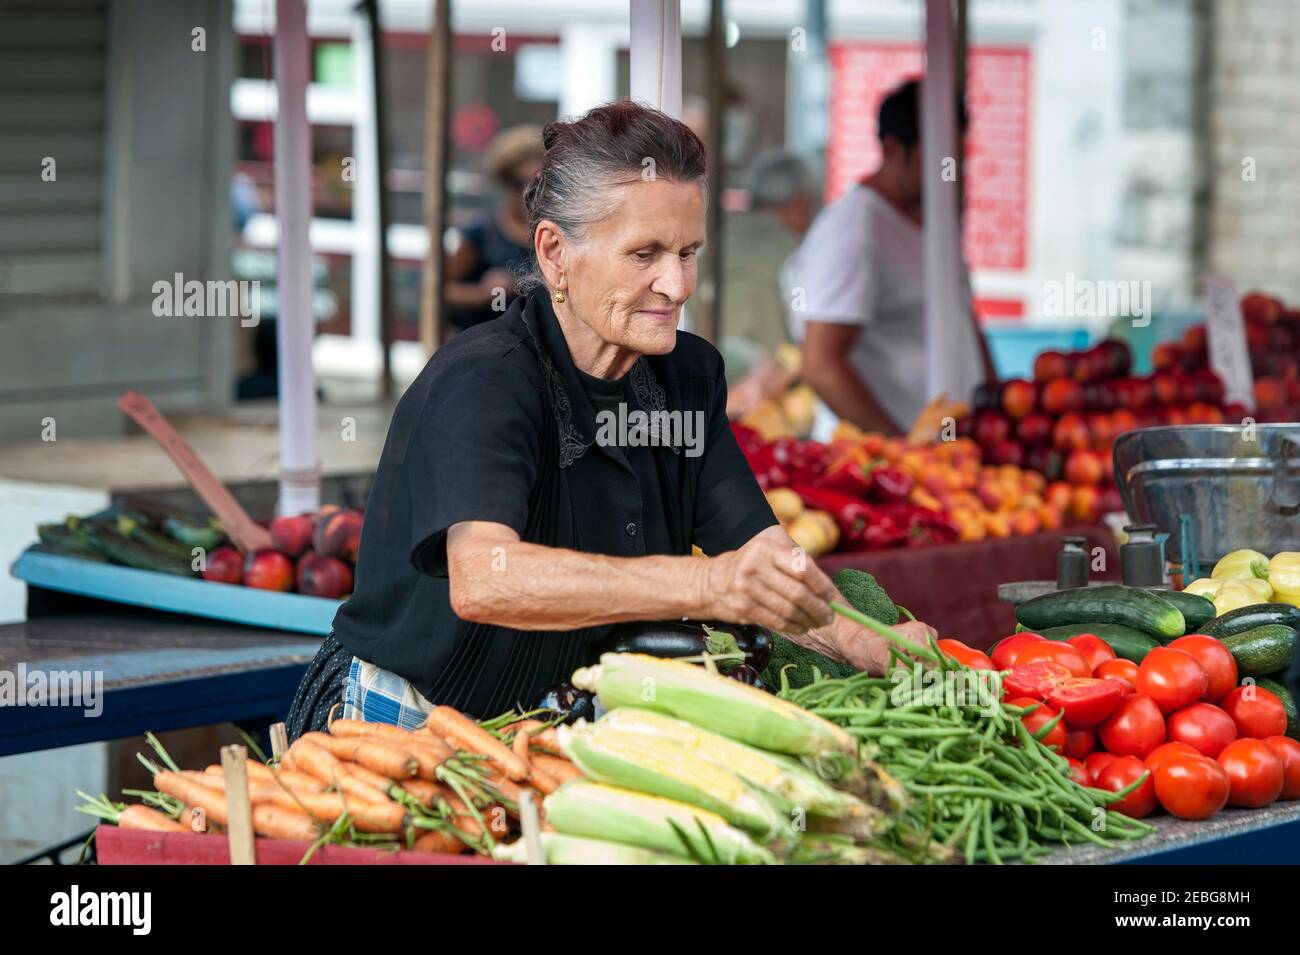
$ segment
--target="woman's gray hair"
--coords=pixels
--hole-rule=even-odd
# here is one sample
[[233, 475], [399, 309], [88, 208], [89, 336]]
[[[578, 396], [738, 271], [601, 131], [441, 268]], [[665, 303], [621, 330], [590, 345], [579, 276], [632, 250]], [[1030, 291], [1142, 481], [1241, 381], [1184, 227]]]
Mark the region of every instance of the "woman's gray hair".
[[[579, 243], [585, 239], [590, 225], [612, 213], [617, 201], [611, 187], [639, 180], [664, 179], [679, 182], [703, 182], [706, 171], [705, 148], [697, 135], [685, 124], [657, 110], [629, 101], [620, 101], [597, 107], [574, 122], [555, 122], [544, 127], [542, 139], [546, 153], [542, 168], [523, 192], [523, 200], [529, 215], [530, 237], [541, 220], [552, 220], [566, 237]], [[544, 284], [536, 262], [516, 283], [516, 289], [525, 292]]]

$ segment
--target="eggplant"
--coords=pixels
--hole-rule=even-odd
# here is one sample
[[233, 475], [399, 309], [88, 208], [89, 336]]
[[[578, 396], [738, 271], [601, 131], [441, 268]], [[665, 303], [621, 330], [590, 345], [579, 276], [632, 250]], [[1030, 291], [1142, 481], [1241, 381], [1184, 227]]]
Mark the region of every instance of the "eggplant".
[[742, 652], [746, 653], [746, 663], [760, 672], [767, 664], [771, 651], [771, 640], [767, 632], [758, 627], [709, 622], [684, 620], [680, 621], [634, 622], [615, 625], [607, 636], [592, 647], [594, 657], [606, 652], [638, 653], [659, 657], [675, 657], [698, 656], [707, 651], [707, 637], [704, 627], [732, 634]]
[[588, 691], [580, 690], [572, 684], [566, 682], [547, 687], [532, 709], [546, 709], [564, 714], [563, 723], [572, 723], [582, 719], [593, 721], [598, 717], [595, 711], [595, 693]]
[[764, 689], [760, 671], [754, 667], [747, 664], [741, 664], [721, 671], [724, 676], [735, 680], [758, 689]]

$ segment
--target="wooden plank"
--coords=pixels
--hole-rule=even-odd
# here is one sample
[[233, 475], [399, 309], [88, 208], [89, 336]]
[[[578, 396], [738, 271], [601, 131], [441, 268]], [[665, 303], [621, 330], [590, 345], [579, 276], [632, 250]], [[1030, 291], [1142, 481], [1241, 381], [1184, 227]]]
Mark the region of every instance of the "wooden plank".
[[0, 252], [57, 252], [61, 250], [85, 251], [99, 247], [101, 222], [98, 214], [74, 212], [58, 216], [22, 214], [5, 216], [5, 227], [0, 232]]
[[0, 52], [43, 50], [62, 52], [77, 49], [100, 50], [106, 44], [106, 23], [102, 11], [92, 10], [83, 13], [69, 12], [61, 14], [53, 14], [45, 10], [20, 14], [6, 9], [0, 17]]
[[227, 826], [230, 864], [235, 865], [253, 865], [257, 863], [247, 771], [247, 751], [245, 746], [233, 744], [221, 747], [221, 763], [223, 770], [227, 808]]
[[35, 130], [99, 127], [104, 123], [105, 99], [102, 90], [78, 92], [29, 91], [22, 93], [0, 93], [0, 118], [8, 128]]
[[7, 93], [37, 89], [47, 92], [79, 90], [84, 91], [102, 91], [106, 80], [104, 56], [99, 52], [89, 51], [74, 54], [61, 52], [37, 53], [26, 51], [13, 51], [0, 58], [0, 91]]
[[6, 137], [5, 149], [0, 155], [0, 168], [6, 172], [20, 174], [12, 177], [20, 182], [30, 183], [33, 170], [39, 173], [42, 160], [50, 156], [56, 160], [57, 181], [66, 182], [65, 173], [93, 171], [94, 175], [78, 177], [85, 181], [97, 182], [104, 151], [103, 137], [96, 132], [74, 131], [34, 134], [12, 131]]
[[21, 174], [0, 174], [0, 209], [6, 209], [8, 213], [25, 208], [42, 211], [53, 208], [75, 206], [86, 208], [96, 208], [100, 204], [103, 187], [102, 179], [98, 173], [88, 174], [84, 172], [60, 173], [56, 164], [56, 179], [52, 182], [41, 181], [39, 165], [33, 165], [29, 171]]
[[22, 256], [6, 255], [0, 256], [0, 294], [60, 294], [98, 291], [101, 284], [101, 258], [98, 252], [84, 252], [75, 254], [59, 253], [37, 256]]

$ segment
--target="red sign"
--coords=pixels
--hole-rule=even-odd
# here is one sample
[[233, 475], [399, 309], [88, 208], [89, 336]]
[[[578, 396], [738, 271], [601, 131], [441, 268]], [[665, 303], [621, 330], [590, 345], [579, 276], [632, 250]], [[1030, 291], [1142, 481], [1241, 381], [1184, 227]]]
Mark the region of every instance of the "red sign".
[[[1029, 49], [1022, 47], [975, 47], [968, 56], [967, 106], [969, 115], [964, 172], [966, 204], [964, 250], [971, 269], [1021, 269], [1025, 267], [1028, 202], [1028, 155], [1031, 78]], [[921, 46], [912, 44], [849, 41], [829, 44], [832, 75], [829, 140], [827, 154], [826, 201], [831, 201], [862, 176], [874, 170], [881, 158], [876, 123], [881, 98], [905, 80], [924, 73], [924, 59]]]

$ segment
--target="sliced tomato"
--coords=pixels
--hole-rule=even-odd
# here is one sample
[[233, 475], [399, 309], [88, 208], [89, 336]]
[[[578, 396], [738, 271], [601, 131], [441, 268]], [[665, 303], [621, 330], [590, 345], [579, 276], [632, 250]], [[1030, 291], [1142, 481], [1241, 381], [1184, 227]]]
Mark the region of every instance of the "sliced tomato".
[[984, 670], [991, 670], [995, 669], [992, 659], [982, 652], [974, 649], [960, 641], [953, 639], [945, 638], [937, 640], [937, 645], [943, 653], [963, 665], [971, 669]]
[[1146, 774], [1146, 779], [1121, 800], [1108, 804], [1107, 808], [1135, 818], [1143, 818], [1155, 810], [1158, 805], [1153, 775], [1142, 760], [1132, 756], [1121, 756], [1114, 760], [1099, 774], [1094, 783], [1096, 788], [1114, 792], [1124, 789]]
[[1264, 741], [1283, 762], [1284, 781], [1283, 788], [1278, 798], [1282, 800], [1300, 799], [1300, 741], [1284, 736], [1268, 736]]
[[1096, 668], [1108, 660], [1113, 660], [1117, 658], [1115, 652], [1104, 640], [1093, 634], [1080, 634], [1065, 641], [1081, 653], [1091, 669], [1091, 675], [1096, 676]]
[[1116, 680], [1127, 684], [1131, 690], [1136, 691], [1136, 687], [1139, 669], [1137, 664], [1130, 660], [1118, 659], [1106, 661], [1099, 665], [1092, 675], [1098, 678]]
[[1052, 662], [1065, 666], [1074, 677], [1091, 677], [1092, 670], [1080, 651], [1067, 643], [1044, 640], [1040, 643], [1034, 643], [1024, 649], [1018, 657], [1017, 665], [1026, 665], [1033, 662]]
[[1035, 633], [1029, 632], [1024, 632], [1005, 637], [992, 648], [991, 658], [997, 670], [1007, 670], [1016, 664], [1019, 656], [1024, 648], [1035, 642], [1042, 642], [1046, 639]]
[[1027, 697], [1040, 701], [1044, 700], [1051, 687], [1064, 680], [1071, 678], [1072, 672], [1062, 664], [1049, 661], [1040, 661], [1032, 663], [1018, 663], [1009, 670], [1002, 681], [1008, 697]]
[[1093, 727], [1103, 722], [1116, 710], [1126, 695], [1115, 681], [1090, 678], [1071, 678], [1057, 683], [1048, 690], [1047, 701], [1054, 707], [1064, 713], [1064, 721], [1072, 727]]
[[1186, 743], [1203, 755], [1212, 759], [1217, 758], [1223, 749], [1238, 737], [1237, 728], [1231, 716], [1219, 707], [1207, 702], [1198, 702], [1185, 707], [1169, 715], [1167, 719], [1167, 734], [1169, 739]]

